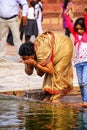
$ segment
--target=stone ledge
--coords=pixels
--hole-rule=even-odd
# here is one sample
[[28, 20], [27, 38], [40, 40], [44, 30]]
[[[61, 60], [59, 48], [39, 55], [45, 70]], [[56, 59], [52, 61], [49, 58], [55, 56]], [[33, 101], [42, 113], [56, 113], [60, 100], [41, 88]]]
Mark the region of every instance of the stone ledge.
[[[45, 97], [44, 92], [43, 93], [41, 89], [37, 89], [35, 90], [26, 90], [28, 91], [24, 90], [10, 91], [4, 92], [0, 92], [0, 94], [2, 94], [12, 96], [21, 97], [25, 97], [31, 99], [29, 98], [40, 100], [44, 98]], [[74, 87], [73, 91], [69, 94], [66, 96], [75, 96], [80, 95], [80, 91], [79, 87]]]

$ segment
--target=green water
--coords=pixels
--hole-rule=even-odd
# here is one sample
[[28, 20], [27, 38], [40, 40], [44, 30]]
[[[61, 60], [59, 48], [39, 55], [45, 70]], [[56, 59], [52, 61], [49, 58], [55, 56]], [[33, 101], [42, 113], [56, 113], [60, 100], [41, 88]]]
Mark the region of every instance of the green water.
[[64, 103], [56, 104], [38, 103], [26, 101], [22, 99], [18, 100], [20, 99], [11, 98], [7, 97], [2, 97], [1, 95], [0, 100], [0, 130], [87, 130], [87, 109], [82, 108], [78, 108], [66, 105], [62, 104]]

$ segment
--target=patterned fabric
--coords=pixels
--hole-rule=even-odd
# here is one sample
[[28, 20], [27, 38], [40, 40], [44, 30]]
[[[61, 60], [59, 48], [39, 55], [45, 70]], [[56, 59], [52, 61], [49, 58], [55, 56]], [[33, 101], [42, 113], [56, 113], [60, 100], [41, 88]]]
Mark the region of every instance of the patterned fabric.
[[[75, 47], [75, 51], [74, 64], [82, 63], [83, 62], [87, 62], [87, 42], [83, 42], [81, 41], [79, 45], [79, 43], [78, 41]], [[78, 35], [78, 39], [81, 40], [82, 39], [82, 36], [80, 35]], [[80, 45], [80, 47], [78, 46]], [[79, 47], [79, 48], [78, 49], [78, 47]]]
[[70, 39], [66, 36], [62, 34], [59, 34], [55, 33], [54, 35], [55, 37], [53, 47], [52, 46], [52, 37], [50, 33], [46, 33], [39, 36], [38, 37], [35, 44], [37, 59], [40, 64], [42, 64], [47, 61], [49, 62], [51, 59], [51, 57], [49, 61], [48, 61], [49, 57], [53, 55], [53, 60], [54, 72], [55, 73], [51, 74], [46, 73], [44, 78], [43, 87], [43, 91], [50, 92], [48, 93], [52, 94], [52, 95], [50, 99], [52, 101], [56, 99], [58, 99], [67, 94], [67, 92], [71, 90], [73, 84], [72, 83], [72, 66], [71, 62], [73, 51], [73, 45]]
[[74, 38], [75, 52], [74, 64], [77, 64], [82, 62], [86, 62], [87, 60], [87, 44], [86, 46], [87, 42], [87, 14], [84, 14], [84, 18], [85, 22], [86, 30], [82, 36], [78, 35], [78, 33], [74, 31], [74, 26], [71, 21], [70, 18], [70, 16], [69, 15], [65, 15], [66, 20], [68, 27], [70, 31], [73, 35], [75, 39]]

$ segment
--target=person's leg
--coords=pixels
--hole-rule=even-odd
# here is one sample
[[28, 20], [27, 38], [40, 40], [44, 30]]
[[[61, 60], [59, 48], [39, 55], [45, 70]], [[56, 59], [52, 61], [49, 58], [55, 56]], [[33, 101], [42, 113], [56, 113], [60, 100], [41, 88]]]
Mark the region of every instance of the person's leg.
[[70, 32], [68, 28], [66, 28], [65, 31], [65, 36], [66, 34], [69, 38], [70, 36]]
[[83, 73], [82, 75], [83, 71], [83, 66], [80, 65], [82, 64], [76, 64], [76, 70], [78, 81], [78, 82], [80, 89], [82, 98], [83, 100], [83, 92], [82, 81], [82, 77]]
[[43, 32], [41, 21], [37, 20], [38, 33], [38, 34], [42, 34]]
[[22, 41], [23, 37], [24, 32], [22, 32], [24, 31], [20, 32], [20, 38]]
[[14, 45], [12, 32], [9, 30], [9, 33], [7, 39], [7, 43], [11, 44], [9, 45]]
[[87, 103], [87, 63], [85, 62], [83, 63], [79, 63], [81, 64], [76, 65], [76, 70], [78, 79], [78, 83], [79, 83], [82, 97], [82, 101]]
[[20, 39], [19, 25], [18, 23], [18, 17], [16, 17], [7, 21], [9, 22], [8, 25], [9, 26], [13, 36], [14, 46], [15, 44], [17, 55], [18, 55], [20, 44], [21, 46], [22, 42]]
[[9, 30], [8, 26], [7, 25], [7, 21], [3, 19], [0, 18], [0, 58], [4, 57], [6, 55], [7, 43], [6, 43]]
[[82, 80], [83, 92], [83, 102], [86, 102], [87, 104], [87, 63], [85, 63], [87, 62], [83, 63], [83, 73]]
[[31, 36], [29, 35], [25, 35], [25, 42], [28, 42], [29, 41]]

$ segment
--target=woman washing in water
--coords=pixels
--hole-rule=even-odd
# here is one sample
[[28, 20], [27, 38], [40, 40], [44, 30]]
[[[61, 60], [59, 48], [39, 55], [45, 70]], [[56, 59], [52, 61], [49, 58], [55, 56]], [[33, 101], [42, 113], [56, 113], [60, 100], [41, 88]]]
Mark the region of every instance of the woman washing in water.
[[20, 46], [19, 53], [22, 59], [22, 61], [25, 65], [25, 70], [28, 75], [30, 75], [33, 73], [33, 69], [35, 68], [37, 72], [38, 75], [41, 76], [45, 75], [44, 79], [43, 86], [42, 90], [45, 92], [46, 96], [43, 100], [44, 101], [58, 102], [58, 99], [62, 98], [64, 96], [69, 92], [72, 90], [73, 83], [72, 76], [72, 65], [71, 60], [72, 62], [73, 49], [73, 45], [71, 39], [66, 36], [65, 35], [51, 32], [45, 32], [37, 37], [35, 44], [31, 43], [31, 42], [23, 44]]

